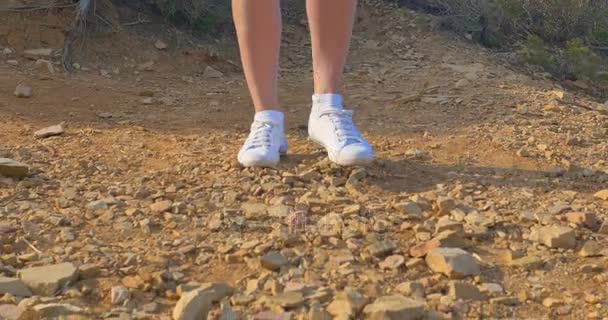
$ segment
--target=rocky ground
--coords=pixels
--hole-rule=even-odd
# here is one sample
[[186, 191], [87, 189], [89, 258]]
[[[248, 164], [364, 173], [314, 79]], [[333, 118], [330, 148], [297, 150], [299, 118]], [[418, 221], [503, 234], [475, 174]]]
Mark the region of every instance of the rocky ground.
[[311, 82], [305, 24], [286, 27], [281, 93], [289, 121], [290, 152], [278, 169], [243, 169], [236, 162], [236, 153], [246, 134], [252, 113], [242, 77], [231, 61], [191, 61], [191, 53], [166, 38], [143, 38], [147, 59], [136, 55], [102, 61], [83, 61], [74, 75], [63, 74], [52, 52], [5, 48], [0, 58], [0, 159], [0, 194], [0, 294], [0, 319], [204, 319], [281, 319], [608, 319], [608, 141], [608, 106], [567, 86], [584, 87], [580, 84], [561, 84], [546, 80], [543, 74], [524, 74], [506, 61], [511, 59], [433, 29], [434, 19], [404, 10], [369, 8], [361, 15], [347, 72], [346, 96], [358, 124], [377, 150], [378, 161], [366, 168], [340, 168], [328, 162], [323, 151], [305, 141]]

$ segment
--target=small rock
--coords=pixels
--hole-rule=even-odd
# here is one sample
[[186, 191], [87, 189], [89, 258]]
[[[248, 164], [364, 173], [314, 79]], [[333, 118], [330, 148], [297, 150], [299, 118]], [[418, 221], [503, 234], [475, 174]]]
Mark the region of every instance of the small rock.
[[33, 313], [32, 318], [35, 319], [73, 319], [69, 316], [80, 315], [84, 314], [84, 310], [82, 308], [74, 306], [69, 304], [55, 303], [49, 303], [47, 304], [43, 304], [35, 305], [32, 309]]
[[282, 267], [288, 264], [288, 259], [282, 255], [277, 251], [271, 251], [262, 257], [260, 261], [262, 266], [266, 269], [273, 271], [278, 271]]
[[112, 305], [122, 305], [130, 300], [130, 293], [128, 289], [126, 287], [122, 286], [115, 286], [111, 288], [111, 301]]
[[33, 91], [32, 87], [26, 84], [18, 84], [14, 92], [14, 94], [16, 97], [23, 98], [28, 98], [32, 96], [33, 92]]
[[490, 303], [493, 304], [497, 304], [511, 306], [515, 306], [519, 304], [520, 302], [518, 298], [519, 297], [511, 296], [506, 296], [504, 297], [498, 297], [490, 299]]
[[307, 316], [306, 320], [332, 320], [332, 316], [327, 312], [320, 306], [311, 306], [311, 307], [308, 313], [308, 318]]
[[485, 283], [481, 285], [483, 293], [484, 292], [486, 292], [492, 295], [495, 294], [502, 294], [504, 290], [502, 286], [500, 284], [494, 283]]
[[29, 172], [29, 166], [11, 159], [5, 158], [0, 158], [0, 176], [10, 177], [15, 178], [22, 178], [27, 176]]
[[163, 200], [154, 203], [150, 205], [150, 209], [154, 212], [162, 212], [169, 211], [171, 208], [172, 204], [173, 204], [171, 200]]
[[19, 61], [17, 60], [7, 60], [6, 63], [13, 66], [17, 66], [19, 65]]
[[372, 303], [366, 306], [363, 312], [367, 317], [369, 319], [402, 320], [410, 320], [425, 319], [425, 307], [424, 303], [398, 295], [393, 295], [391, 296], [383, 296], [378, 298]]
[[81, 280], [82, 279], [89, 279], [97, 277], [100, 273], [100, 269], [98, 265], [94, 264], [84, 264], [79, 267], [79, 272]]
[[574, 230], [568, 227], [562, 226], [554, 225], [552, 226], [546, 226], [535, 229], [531, 232], [530, 236], [530, 240], [541, 243], [549, 247], [554, 248], [573, 249], [576, 245], [576, 236]]
[[248, 202], [241, 204], [241, 208], [244, 214], [247, 219], [258, 219], [265, 216], [267, 214], [267, 210], [266, 206], [262, 203]]
[[452, 298], [456, 299], [469, 300], [483, 300], [484, 296], [476, 286], [466, 282], [458, 281], [451, 281], [449, 287], [449, 294]]
[[89, 202], [86, 206], [86, 208], [92, 210], [105, 210], [109, 207], [107, 202], [103, 200], [97, 200]]
[[408, 296], [412, 296], [420, 298], [424, 297], [424, 287], [421, 283], [413, 281], [408, 281], [398, 285], [395, 289], [398, 292], [404, 295]]
[[599, 191], [594, 194], [594, 197], [605, 201], [608, 201], [608, 189], [604, 189], [604, 190]]
[[598, 242], [591, 240], [590, 240], [585, 243], [581, 249], [578, 254], [583, 257], [591, 257], [602, 256], [604, 255], [602, 251], [604, 250], [603, 246], [601, 246]]
[[334, 316], [334, 319], [355, 319], [357, 315], [361, 312], [367, 301], [359, 292], [353, 289], [347, 288], [343, 292], [337, 293], [333, 300], [327, 307], [327, 312]]
[[38, 59], [35, 64], [38, 68], [43, 68], [47, 71], [52, 74], [56, 72], [55, 71], [53, 64], [49, 61], [44, 59]]
[[444, 274], [453, 279], [457, 279], [472, 275], [480, 275], [480, 269], [477, 263], [471, 254], [459, 248], [437, 248], [430, 251], [426, 256], [425, 260], [428, 266], [435, 272]]
[[419, 258], [423, 257], [430, 251], [436, 248], [442, 247], [451, 248], [463, 248], [467, 245], [465, 241], [462, 237], [459, 231], [446, 230], [438, 234], [435, 238], [412, 247], [409, 252], [411, 256]]
[[548, 308], [554, 308], [563, 305], [563, 300], [558, 299], [549, 297], [547, 298], [545, 298], [542, 303], [543, 305], [544, 306]]
[[220, 78], [224, 76], [225, 75], [221, 72], [215, 69], [210, 66], [207, 66], [204, 71], [203, 73], [203, 77], [208, 78]]
[[34, 59], [45, 58], [50, 58], [53, 53], [54, 50], [50, 48], [40, 48], [38, 49], [31, 49], [23, 51], [23, 55], [28, 58]]
[[324, 216], [317, 222], [317, 227], [321, 236], [328, 237], [338, 237], [341, 235], [343, 226], [343, 221], [342, 217], [338, 214], [334, 213], [329, 214]]
[[591, 230], [598, 230], [600, 223], [594, 214], [590, 213], [578, 212], [570, 212], [566, 214], [566, 218], [568, 222], [583, 226]]
[[421, 207], [415, 202], [409, 201], [405, 202], [399, 203], [394, 206], [397, 210], [408, 215], [410, 215], [416, 217], [422, 217], [423, 211]]
[[392, 270], [397, 269], [404, 265], [405, 261], [405, 257], [401, 255], [391, 255], [393, 256], [389, 256], [379, 263], [379, 267], [382, 269], [390, 269]]
[[153, 71], [154, 69], [155, 62], [152, 60], [145, 62], [137, 66], [138, 70], [143, 71]]
[[174, 308], [172, 315], [173, 320], [195, 320], [206, 319], [213, 302], [217, 302], [221, 300], [225, 297], [229, 296], [233, 293], [233, 289], [225, 283], [207, 283], [196, 289], [187, 292], [182, 295]]
[[301, 291], [290, 291], [288, 292], [281, 293], [271, 297], [267, 298], [267, 302], [273, 305], [278, 305], [284, 308], [293, 308], [301, 306], [305, 303], [305, 299]]
[[416, 159], [419, 159], [425, 157], [427, 153], [426, 151], [422, 149], [414, 148], [415, 149], [410, 149], [405, 152], [405, 156], [408, 157]]
[[158, 312], [159, 308], [159, 304], [155, 302], [149, 302], [151, 303], [144, 304], [141, 308], [142, 311], [146, 313], [154, 313]]
[[7, 320], [16, 320], [20, 319], [21, 315], [22, 315], [23, 311], [22, 309], [18, 308], [18, 306], [9, 304], [3, 304], [1, 305], [0, 306], [0, 319]]
[[159, 39], [159, 40], [156, 41], [154, 45], [158, 50], [164, 50], [168, 48], [167, 44], [163, 41]]
[[34, 133], [34, 137], [37, 138], [46, 138], [48, 137], [61, 135], [65, 132], [64, 128], [62, 124], [58, 124], [60, 125], [55, 125], [44, 128], [39, 130]]
[[27, 297], [32, 296], [32, 293], [28, 287], [21, 280], [16, 278], [0, 277], [0, 294], [6, 294], [8, 293], [14, 296], [23, 297]]
[[17, 275], [31, 290], [35, 295], [49, 296], [53, 296], [57, 291], [68, 283], [73, 284], [78, 275], [78, 269], [71, 263], [62, 263], [53, 265], [29, 268], [18, 271]]
[[597, 232], [604, 235], [608, 235], [608, 221], [604, 221]]
[[449, 197], [441, 196], [440, 195], [437, 199], [437, 205], [439, 209], [440, 214], [449, 214], [452, 209], [456, 208], [456, 204], [455, 200]]
[[396, 246], [392, 241], [388, 240], [383, 240], [385, 241], [377, 241], [373, 243], [367, 247], [367, 250], [372, 256], [377, 257], [383, 257], [392, 253], [396, 248]]

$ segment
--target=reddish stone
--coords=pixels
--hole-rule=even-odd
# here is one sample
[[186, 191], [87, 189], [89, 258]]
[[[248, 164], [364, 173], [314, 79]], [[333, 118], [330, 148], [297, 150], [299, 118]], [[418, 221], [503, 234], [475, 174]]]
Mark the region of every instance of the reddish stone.
[[568, 222], [583, 226], [588, 228], [592, 230], [596, 230], [599, 228], [600, 224], [596, 217], [594, 213], [574, 212], [570, 212], [566, 214], [566, 218]]

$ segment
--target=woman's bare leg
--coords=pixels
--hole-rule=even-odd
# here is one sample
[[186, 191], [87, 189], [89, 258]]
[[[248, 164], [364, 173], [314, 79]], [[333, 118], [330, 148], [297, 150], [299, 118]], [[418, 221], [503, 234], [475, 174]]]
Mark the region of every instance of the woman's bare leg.
[[238, 155], [239, 162], [245, 167], [273, 167], [277, 165], [280, 159], [280, 154], [287, 153], [287, 142], [284, 132], [284, 114], [279, 111], [278, 92], [278, 80], [279, 58], [281, 35], [281, 16], [279, 0], [232, 0], [233, 14], [239, 42], [242, 62], [246, 79], [256, 112], [250, 133]]
[[307, 0], [307, 9], [310, 27], [312, 44], [314, 77], [314, 87], [313, 104], [310, 116], [308, 129], [310, 138], [326, 148], [330, 160], [341, 165], [362, 165], [371, 162], [374, 157], [372, 148], [359, 132], [352, 121], [352, 113], [343, 109], [343, 99], [341, 95], [343, 71], [349, 49], [352, 33], [357, 4], [357, 0]]
[[307, 0], [307, 10], [310, 28], [311, 36], [313, 58], [314, 80], [314, 94], [320, 94], [338, 93], [341, 91], [343, 71], [347, 56], [352, 35], [354, 19], [357, 5], [357, 0]]
[[281, 33], [281, 16], [279, 0], [232, 0], [234, 22], [238, 37], [242, 62], [251, 97], [256, 111], [271, 110], [279, 109], [277, 80], [278, 76]]

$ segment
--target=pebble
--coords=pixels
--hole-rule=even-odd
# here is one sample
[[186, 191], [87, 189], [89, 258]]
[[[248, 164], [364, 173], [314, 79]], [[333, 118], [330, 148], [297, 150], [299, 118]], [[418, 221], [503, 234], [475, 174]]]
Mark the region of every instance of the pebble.
[[376, 257], [383, 257], [392, 253], [396, 248], [396, 246], [392, 241], [388, 240], [383, 240], [385, 241], [377, 241], [367, 247], [368, 252], [373, 256]]
[[548, 308], [554, 308], [560, 306], [564, 304], [563, 300], [550, 297], [546, 298], [545, 298], [542, 303], [543, 305], [544, 306]]
[[383, 296], [378, 298], [372, 303], [365, 306], [363, 313], [369, 319], [404, 320], [420, 320], [425, 318], [425, 306], [423, 302], [407, 298], [400, 295], [393, 295], [389, 296]]
[[320, 306], [318, 305], [313, 305], [309, 310], [306, 320], [332, 320], [332, 316]]
[[421, 298], [424, 297], [424, 287], [421, 283], [414, 281], [408, 281], [398, 285], [395, 289], [398, 292], [406, 296], [412, 296]]
[[584, 257], [590, 257], [603, 256], [604, 254], [604, 248], [597, 242], [593, 240], [590, 240], [586, 242], [585, 243], [579, 252], [579, 256]]
[[225, 283], [208, 283], [200, 286], [200, 287], [187, 292], [183, 293], [173, 310], [172, 316], [174, 320], [195, 320], [206, 319], [213, 302], [217, 302], [228, 296], [232, 295], [234, 289]]
[[23, 297], [27, 297], [32, 296], [32, 293], [28, 287], [21, 280], [16, 278], [0, 277], [0, 294], [10, 294], [14, 296]]
[[595, 198], [600, 199], [606, 201], [608, 201], [608, 189], [604, 189], [595, 193], [594, 196]]
[[129, 301], [130, 299], [130, 293], [128, 289], [126, 287], [122, 286], [115, 286], [111, 288], [111, 304], [114, 305], [122, 305]]
[[379, 263], [379, 267], [382, 269], [390, 269], [392, 270], [397, 269], [404, 265], [405, 261], [405, 257], [401, 255], [393, 255], [385, 258], [384, 260]]
[[32, 310], [33, 314], [31, 315], [33, 319], [78, 319], [72, 316], [76, 315], [83, 315], [84, 311], [82, 308], [68, 304], [60, 303], [50, 303], [46, 304], [41, 304], [33, 306]]
[[260, 259], [260, 262], [263, 268], [264, 268], [271, 271], [276, 271], [280, 270], [280, 268], [287, 265], [288, 263], [288, 259], [282, 255], [277, 251], [270, 251]]
[[570, 212], [566, 214], [566, 218], [568, 222], [583, 226], [591, 230], [597, 230], [600, 226], [600, 222], [593, 213], [575, 212]]
[[29, 175], [29, 166], [23, 163], [7, 158], [0, 158], [0, 176], [10, 177], [15, 178], [23, 178]]
[[32, 87], [26, 84], [18, 84], [14, 92], [14, 95], [19, 98], [28, 98], [32, 96], [33, 92], [33, 91]]
[[455, 279], [463, 278], [470, 275], [477, 275], [481, 272], [477, 263], [471, 254], [464, 250], [457, 248], [437, 248], [430, 251], [426, 256], [425, 260], [428, 266], [435, 272], [444, 274], [450, 278]]
[[223, 73], [217, 70], [210, 66], [207, 66], [204, 71], [203, 74], [203, 76], [204, 78], [215, 79], [223, 77], [224, 75]]
[[483, 300], [484, 296], [483, 295], [477, 286], [470, 284], [466, 282], [458, 281], [451, 281], [449, 285], [449, 296], [455, 299], [470, 300]]
[[354, 289], [346, 288], [345, 290], [336, 294], [333, 300], [327, 307], [327, 312], [333, 316], [334, 316], [334, 319], [354, 319], [361, 311], [367, 302], [363, 295]]
[[40, 139], [55, 136], [61, 135], [65, 132], [64, 128], [62, 124], [57, 124], [59, 125], [55, 125], [44, 128], [39, 130], [34, 133], [34, 137]]
[[78, 276], [78, 269], [71, 263], [62, 263], [53, 265], [28, 268], [20, 270], [17, 274], [22, 281], [29, 287], [34, 294], [45, 296], [54, 296], [55, 293], [66, 284], [73, 284]]
[[7, 304], [1, 304], [0, 307], [0, 319], [7, 320], [20, 320], [23, 310], [19, 308], [15, 305]]
[[154, 46], [159, 50], [164, 50], [168, 48], [168, 45], [163, 41], [159, 39], [155, 42]]
[[150, 205], [150, 209], [154, 212], [160, 213], [161, 212], [169, 211], [171, 209], [173, 202], [170, 200], [161, 200]]
[[338, 237], [341, 235], [344, 223], [342, 218], [339, 214], [333, 213], [324, 216], [318, 221], [317, 225], [320, 235], [326, 237]]
[[52, 48], [39, 48], [37, 49], [32, 49], [24, 50], [23, 52], [23, 56], [33, 59], [46, 58], [51, 58], [52, 55], [54, 51]]
[[574, 230], [568, 227], [564, 226], [553, 225], [551, 226], [544, 226], [533, 230], [530, 235], [530, 240], [540, 243], [552, 248], [556, 248], [571, 249], [576, 247], [576, 236]]
[[301, 291], [290, 291], [288, 292], [284, 292], [276, 295], [272, 297], [269, 297], [265, 300], [269, 303], [273, 305], [278, 305], [284, 308], [292, 308], [301, 306], [305, 303], [305, 299]]
[[423, 211], [421, 207], [415, 202], [409, 201], [405, 202], [403, 202], [399, 203], [394, 206], [399, 212], [415, 217], [422, 217], [423, 213]]
[[89, 279], [97, 277], [100, 273], [101, 271], [99, 266], [95, 264], [86, 264], [79, 266], [79, 274], [81, 279]]

